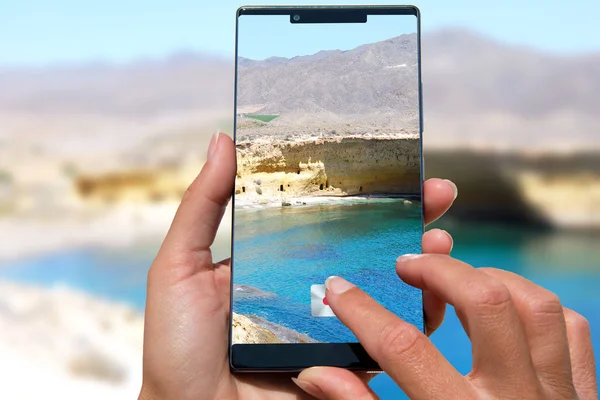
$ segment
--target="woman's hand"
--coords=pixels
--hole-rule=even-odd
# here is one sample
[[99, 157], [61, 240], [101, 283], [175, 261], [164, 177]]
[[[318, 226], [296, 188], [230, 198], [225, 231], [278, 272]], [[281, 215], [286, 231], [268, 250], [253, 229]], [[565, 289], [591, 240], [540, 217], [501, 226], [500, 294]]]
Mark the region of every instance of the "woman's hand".
[[[186, 192], [165, 240], [149, 271], [148, 277], [144, 340], [143, 381], [140, 399], [199, 400], [228, 399], [275, 399], [279, 400], [311, 398], [293, 384], [288, 374], [234, 376], [230, 373], [228, 359], [228, 342], [230, 299], [230, 273], [229, 260], [214, 263], [210, 248], [234, 186], [236, 165], [234, 144], [228, 136], [221, 134], [212, 138], [207, 162], [199, 175]], [[456, 196], [456, 187], [452, 182], [432, 178], [425, 183], [424, 204], [426, 222], [430, 223], [441, 216], [451, 205]], [[433, 230], [423, 235], [423, 252], [449, 254], [453, 240], [445, 231]], [[425, 291], [425, 306], [428, 326], [432, 332], [442, 322], [445, 302], [431, 292]], [[320, 378], [336, 380], [340, 370], [333, 368], [320, 369]]]
[[[563, 307], [555, 294], [513, 273], [490, 268], [476, 269], [447, 255], [422, 254], [399, 257], [396, 266], [398, 274], [406, 283], [427, 291], [441, 301], [453, 305], [472, 344], [473, 360], [472, 371], [466, 376], [461, 375], [417, 328], [403, 321], [386, 310], [360, 289], [339, 277], [327, 279], [327, 300], [337, 316], [353, 331], [368, 352], [411, 399], [524, 399], [569, 399], [593, 400], [598, 399], [595, 365], [589, 325], [585, 318], [573, 311]], [[377, 398], [363, 381], [344, 370], [337, 370], [338, 380], [333, 382], [331, 369], [311, 368], [302, 372], [296, 380], [297, 384], [315, 397], [322, 400], [365, 400]]]

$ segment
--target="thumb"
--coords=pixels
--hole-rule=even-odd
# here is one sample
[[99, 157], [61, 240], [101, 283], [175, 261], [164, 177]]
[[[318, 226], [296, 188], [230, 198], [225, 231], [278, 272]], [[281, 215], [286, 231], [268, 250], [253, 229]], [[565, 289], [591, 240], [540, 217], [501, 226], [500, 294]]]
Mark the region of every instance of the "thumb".
[[339, 368], [327, 367], [314, 367], [302, 371], [297, 378], [292, 378], [295, 384], [299, 386], [306, 393], [320, 400], [375, 400], [379, 398], [371, 389], [368, 385], [368, 381], [375, 375], [371, 374], [361, 374], [360, 376], [348, 370]]
[[165, 282], [178, 281], [191, 276], [199, 272], [213, 269], [213, 264], [210, 249], [230, 198], [233, 191], [236, 167], [236, 157], [235, 146], [231, 138], [224, 134], [219, 133], [215, 135], [211, 141], [208, 158], [200, 173], [187, 190], [176, 213], [174, 219], [160, 250], [156, 260], [151, 269], [152, 276], [158, 275], [157, 281]]

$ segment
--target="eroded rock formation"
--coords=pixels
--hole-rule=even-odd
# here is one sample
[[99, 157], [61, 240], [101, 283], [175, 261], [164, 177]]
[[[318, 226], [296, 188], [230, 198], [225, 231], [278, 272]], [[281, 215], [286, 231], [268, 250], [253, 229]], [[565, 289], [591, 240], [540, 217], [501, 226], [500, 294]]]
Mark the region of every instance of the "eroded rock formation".
[[286, 141], [242, 143], [237, 145], [238, 167], [235, 190], [237, 197], [258, 202], [265, 199], [322, 195], [337, 196], [367, 194], [417, 194], [420, 188], [419, 169], [420, 148], [418, 139], [358, 138], [342, 138], [338, 139], [323, 139], [299, 142]]

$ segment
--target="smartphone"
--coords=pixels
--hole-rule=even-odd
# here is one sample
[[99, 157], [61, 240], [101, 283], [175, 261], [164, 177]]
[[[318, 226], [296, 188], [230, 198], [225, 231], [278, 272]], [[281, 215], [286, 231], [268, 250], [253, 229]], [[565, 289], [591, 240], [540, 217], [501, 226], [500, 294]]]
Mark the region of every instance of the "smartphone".
[[235, 141], [237, 152], [237, 173], [233, 199], [231, 316], [230, 321], [230, 368], [235, 372], [298, 371], [311, 366], [334, 366], [357, 370], [377, 371], [381, 370], [347, 327], [334, 314], [325, 297], [325, 280], [330, 276], [341, 276], [360, 287], [392, 312], [424, 331], [422, 292], [400, 281], [395, 271], [395, 260], [400, 254], [420, 253], [423, 228], [422, 186], [422, 105], [420, 50], [420, 12], [413, 6], [249, 6], [238, 9], [236, 19]]

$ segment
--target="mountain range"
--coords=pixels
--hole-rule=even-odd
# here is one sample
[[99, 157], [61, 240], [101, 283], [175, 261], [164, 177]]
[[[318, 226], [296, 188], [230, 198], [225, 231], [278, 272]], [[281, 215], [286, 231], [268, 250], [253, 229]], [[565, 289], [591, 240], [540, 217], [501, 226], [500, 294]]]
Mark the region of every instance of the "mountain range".
[[[483, 131], [504, 134], [515, 140], [526, 140], [527, 134], [536, 141], [559, 137], [580, 138], [581, 144], [590, 142], [600, 127], [600, 52], [578, 55], [551, 54], [533, 49], [501, 43], [476, 33], [458, 29], [449, 29], [423, 35], [423, 70], [425, 131], [430, 120], [434, 130], [445, 129], [439, 139], [451, 138], [458, 133], [473, 138]], [[0, 114], [20, 113], [142, 117], [164, 114], [233, 109], [233, 56], [229, 59], [194, 53], [184, 53], [161, 60], [140, 60], [131, 64], [115, 65], [98, 63], [40, 68], [0, 68]], [[264, 60], [240, 59], [240, 79], [247, 79], [239, 103], [256, 104], [269, 103], [264, 112], [282, 112], [291, 108], [298, 108], [313, 112], [324, 108], [341, 113], [375, 109], [410, 113], [417, 92], [414, 83], [416, 52], [415, 41], [407, 35], [385, 41], [364, 45], [349, 51], [330, 50], [291, 59], [275, 57]], [[305, 92], [309, 87], [318, 88], [320, 101], [311, 103], [303, 100], [312, 96]], [[350, 72], [342, 70], [349, 60], [362, 65]], [[284, 68], [294, 72], [281, 78]], [[344, 86], [344, 80], [352, 81], [352, 85]]]
[[332, 50], [319, 52], [313, 55], [296, 57], [290, 59], [278, 58], [270, 58], [263, 61], [240, 59], [238, 75], [238, 105], [253, 104], [266, 104], [260, 112], [269, 114], [326, 112], [337, 114], [365, 114], [377, 112], [392, 112], [412, 118], [418, 117], [418, 69], [417, 34], [410, 34], [375, 43], [363, 45], [348, 51]]

